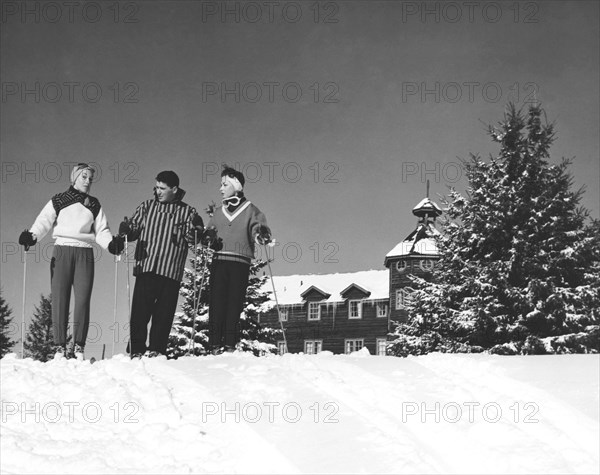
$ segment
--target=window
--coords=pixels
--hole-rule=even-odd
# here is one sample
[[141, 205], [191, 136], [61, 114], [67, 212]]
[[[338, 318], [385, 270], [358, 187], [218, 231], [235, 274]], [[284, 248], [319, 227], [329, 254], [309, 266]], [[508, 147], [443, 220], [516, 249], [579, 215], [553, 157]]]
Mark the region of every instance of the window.
[[434, 264], [433, 260], [429, 259], [421, 259], [419, 262], [419, 264], [420, 268], [424, 271], [431, 271], [433, 268]]
[[396, 304], [395, 306], [396, 310], [404, 309], [411, 301], [412, 297], [413, 289], [409, 288], [405, 288], [401, 289], [396, 289]]
[[285, 341], [278, 341], [277, 344], [278, 349], [278, 353], [281, 355], [285, 354], [288, 352], [285, 343]]
[[279, 320], [282, 322], [287, 322], [288, 320], [289, 309], [284, 307], [280, 307], [279, 316]]
[[304, 353], [307, 354], [316, 354], [321, 352], [322, 351], [322, 347], [323, 341], [321, 340], [305, 340], [304, 345]]
[[387, 338], [377, 338], [376, 341], [376, 354], [378, 355], [385, 356], [387, 353]]
[[377, 306], [377, 317], [387, 317], [388, 311], [388, 305], [385, 303], [378, 303]]
[[364, 339], [346, 339], [345, 342], [345, 354], [349, 354], [353, 352], [358, 351], [363, 348], [364, 344]]
[[396, 266], [396, 267], [399, 272], [403, 272], [407, 267], [407, 260], [402, 259], [402, 260], [397, 261]]
[[309, 321], [320, 320], [321, 318], [321, 303], [319, 302], [309, 302], [308, 311], [308, 319]]
[[350, 300], [349, 303], [349, 318], [352, 319], [358, 319], [362, 318], [362, 301], [360, 300]]

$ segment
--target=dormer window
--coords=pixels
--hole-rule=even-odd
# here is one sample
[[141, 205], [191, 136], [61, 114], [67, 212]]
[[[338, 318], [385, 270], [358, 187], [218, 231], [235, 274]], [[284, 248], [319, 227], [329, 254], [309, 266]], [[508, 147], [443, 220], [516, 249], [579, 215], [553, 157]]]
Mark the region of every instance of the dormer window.
[[424, 271], [431, 271], [433, 268], [434, 264], [433, 260], [429, 259], [421, 259], [419, 262], [419, 264], [420, 268]]
[[349, 303], [349, 319], [358, 319], [362, 318], [362, 303], [364, 303], [360, 300], [350, 300]]
[[407, 261], [408, 260], [402, 259], [398, 261], [397, 260], [396, 267], [399, 272], [404, 272], [406, 269], [408, 264]]
[[309, 302], [308, 305], [308, 320], [311, 321], [317, 321], [321, 319], [321, 302]]

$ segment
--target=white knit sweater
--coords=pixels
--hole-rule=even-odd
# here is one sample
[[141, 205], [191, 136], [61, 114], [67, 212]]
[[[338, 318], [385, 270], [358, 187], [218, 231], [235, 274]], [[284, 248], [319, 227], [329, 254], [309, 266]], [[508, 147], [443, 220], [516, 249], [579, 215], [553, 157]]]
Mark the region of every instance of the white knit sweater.
[[95, 218], [93, 212], [81, 202], [74, 202], [57, 211], [55, 202], [51, 199], [42, 210], [29, 230], [39, 242], [52, 228], [56, 245], [84, 247], [91, 247], [95, 240], [102, 248], [107, 249], [112, 237], [106, 216], [101, 207], [100, 207]]

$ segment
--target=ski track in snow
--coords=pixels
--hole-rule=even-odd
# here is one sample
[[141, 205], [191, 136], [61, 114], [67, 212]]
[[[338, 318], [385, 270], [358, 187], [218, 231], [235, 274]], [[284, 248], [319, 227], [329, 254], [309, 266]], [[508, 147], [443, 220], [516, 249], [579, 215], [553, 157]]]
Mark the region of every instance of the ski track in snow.
[[[531, 385], [509, 377], [489, 362], [483, 363], [458, 355], [450, 359], [436, 354], [433, 358], [421, 359], [420, 364], [434, 372], [438, 381], [444, 381], [457, 388], [465, 388], [466, 397], [461, 400], [498, 404], [503, 413], [500, 421], [493, 423], [496, 436], [493, 442], [497, 445], [514, 445], [515, 440], [519, 441], [513, 457], [507, 458], [502, 450], [496, 451], [487, 444], [483, 444], [485, 439], [470, 438], [469, 443], [474, 454], [484, 454], [478, 462], [493, 461], [494, 471], [501, 473], [533, 472], [554, 473], [594, 473], [598, 471], [598, 448], [600, 444], [598, 424], [574, 407], [566, 406], [550, 393], [538, 389]], [[479, 472], [478, 467], [473, 467], [473, 473]], [[531, 404], [525, 411], [525, 404]], [[558, 444], [562, 450], [555, 450]]]
[[[413, 471], [415, 464], [428, 473], [441, 471], [445, 472], [443, 462], [437, 457], [432, 459], [431, 455], [435, 448], [429, 447], [427, 453], [423, 452], [421, 444], [417, 444], [413, 438], [414, 434], [396, 419], [397, 402], [393, 397], [392, 388], [384, 378], [376, 378], [356, 366], [329, 356], [328, 371], [324, 373], [314, 360], [304, 359], [298, 363], [289, 365], [295, 378], [306, 381], [324, 395], [319, 398], [333, 401], [340, 406], [340, 424], [345, 417], [357, 419], [353, 429], [358, 433], [354, 442], [357, 446], [348, 449], [348, 454], [360, 454], [359, 460], [351, 460], [347, 470], [365, 465], [361, 471], [368, 473], [370, 467], [376, 473]], [[358, 379], [362, 382], [361, 386], [357, 386], [352, 383]], [[364, 386], [377, 389], [364, 392]]]
[[[120, 356], [93, 364], [63, 359], [44, 364], [9, 356], [1, 360], [2, 398], [1, 473], [458, 473], [599, 473], [599, 461], [598, 400], [598, 355], [575, 355], [540, 359], [536, 357], [495, 357], [488, 355], [433, 355], [406, 358], [374, 357], [362, 352], [347, 356], [324, 353], [313, 356], [292, 354], [259, 358], [240, 353], [168, 361], [164, 358], [133, 360]], [[572, 378], [587, 392], [574, 399], [572, 389], [560, 386], [575, 364], [579, 370]], [[553, 371], [535, 371], [553, 364]], [[471, 421], [467, 404], [474, 404]], [[486, 417], [481, 408], [491, 405]], [[462, 407], [462, 415], [452, 411]]]
[[[13, 374], [7, 374], [12, 368], [2, 368], [2, 401], [25, 403], [30, 410], [39, 402], [40, 409], [29, 415], [23, 413], [7, 418], [2, 439], [3, 473], [22, 473], [24, 461], [29, 473], [127, 473], [178, 472], [186, 468], [186, 460], [193, 454], [193, 463], [203, 454], [210, 456], [210, 452], [219, 448], [196, 442], [204, 436], [200, 427], [185, 420], [173, 404], [167, 387], [148, 372], [145, 361], [132, 362], [127, 358], [114, 358], [109, 363], [97, 362], [92, 366], [85, 362], [59, 360], [44, 365], [32, 374], [21, 370], [22, 360], [14, 360]], [[79, 406], [73, 408], [73, 417], [69, 416], [67, 403], [79, 402]], [[63, 416], [54, 423], [59, 406]], [[161, 465], [156, 467], [156, 457], [160, 455]], [[86, 413], [82, 409], [86, 404], [91, 405]], [[18, 393], [12, 394], [14, 387], [21, 388]], [[62, 384], [53, 385], [54, 378]]]
[[[414, 444], [400, 426], [378, 415], [378, 410], [368, 401], [368, 396], [360, 396], [352, 387], [352, 380], [356, 378], [356, 368], [351, 366], [344, 371], [334, 371], [324, 370], [308, 358], [298, 358], [290, 355], [280, 359], [264, 359], [264, 364], [236, 367], [234, 371], [228, 368], [226, 381], [218, 387], [234, 388], [229, 393], [237, 394], [237, 401], [262, 404], [271, 402], [278, 403], [280, 407], [291, 403], [302, 410], [302, 417], [295, 423], [296, 413], [292, 410], [286, 419], [282, 412], [275, 410], [274, 422], [265, 435], [277, 449], [278, 453], [304, 472], [367, 473], [374, 472], [379, 473], [403, 471], [404, 466], [409, 469], [415, 465], [415, 459], [407, 459], [406, 454], [417, 454], [420, 448]], [[251, 376], [260, 377], [262, 382], [270, 371], [277, 376], [269, 385], [253, 383]], [[433, 469], [425, 457], [418, 457], [417, 463], [429, 472]], [[227, 400], [226, 407], [232, 407], [234, 402], [228, 394], [220, 394], [218, 401]], [[333, 447], [321, 444], [324, 437], [332, 442]], [[343, 440], [343, 449], [339, 450], [339, 440]], [[307, 459], [306, 453], [313, 453], [312, 459]], [[250, 382], [245, 376], [251, 375]], [[277, 471], [286, 471], [281, 467]], [[315, 445], [314, 440], [321, 441]], [[391, 445], [395, 450], [389, 451]]]

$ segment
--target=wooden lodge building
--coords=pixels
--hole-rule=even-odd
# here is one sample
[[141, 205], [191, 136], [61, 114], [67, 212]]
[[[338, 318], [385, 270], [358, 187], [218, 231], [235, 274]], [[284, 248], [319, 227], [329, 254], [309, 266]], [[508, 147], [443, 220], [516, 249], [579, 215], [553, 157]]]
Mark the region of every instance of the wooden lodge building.
[[[280, 311], [279, 315], [273, 298], [268, 304], [269, 310], [260, 316], [260, 324], [274, 328], [280, 328], [279, 318], [285, 331], [288, 349], [282, 340], [277, 343], [281, 354], [285, 352], [313, 354], [323, 351], [330, 351], [336, 354], [350, 353], [366, 347], [371, 354], [385, 355], [389, 332], [395, 330], [392, 323], [407, 319], [405, 304], [411, 297], [409, 274], [415, 274], [427, 279], [439, 254], [433, 235], [438, 234], [434, 220], [443, 213], [440, 207], [426, 197], [411, 211], [418, 219], [416, 229], [390, 251], [385, 257], [384, 264], [387, 270], [373, 270], [339, 274], [276, 276], [274, 280]], [[272, 290], [271, 283], [267, 282], [264, 290]]]

